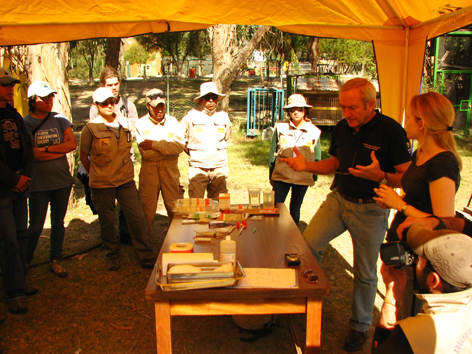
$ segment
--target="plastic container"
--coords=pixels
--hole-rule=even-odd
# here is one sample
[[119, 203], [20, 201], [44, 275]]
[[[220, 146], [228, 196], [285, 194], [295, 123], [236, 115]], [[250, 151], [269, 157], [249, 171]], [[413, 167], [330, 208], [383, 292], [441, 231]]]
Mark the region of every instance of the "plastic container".
[[264, 191], [263, 194], [263, 208], [265, 209], [269, 209], [274, 208], [274, 206], [275, 192], [271, 190], [269, 191]]
[[220, 262], [223, 263], [232, 263], [234, 267], [236, 263], [236, 241], [232, 240], [230, 235], [227, 235], [225, 240], [220, 241]]

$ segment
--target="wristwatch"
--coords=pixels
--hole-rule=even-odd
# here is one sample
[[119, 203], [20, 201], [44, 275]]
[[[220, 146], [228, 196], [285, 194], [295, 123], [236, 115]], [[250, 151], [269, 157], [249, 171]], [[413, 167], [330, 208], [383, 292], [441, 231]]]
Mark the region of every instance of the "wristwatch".
[[48, 148], [50, 147], [46, 146], [45, 147], [45, 152], [48, 152]]
[[379, 185], [386, 184], [388, 183], [388, 174], [389, 173], [385, 172], [385, 176], [379, 183]]

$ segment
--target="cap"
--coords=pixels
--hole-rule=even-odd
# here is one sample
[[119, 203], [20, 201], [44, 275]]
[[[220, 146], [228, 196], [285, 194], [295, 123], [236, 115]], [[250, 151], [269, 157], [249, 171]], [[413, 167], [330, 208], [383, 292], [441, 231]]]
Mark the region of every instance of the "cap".
[[218, 89], [216, 84], [217, 83], [209, 81], [211, 82], [205, 82], [200, 85], [200, 95], [194, 98], [193, 101], [198, 104], [199, 104], [202, 97], [210, 93], [212, 93], [222, 97], [226, 96], [227, 95], [218, 93]]
[[43, 81], [36, 81], [29, 86], [27, 94], [29, 98], [35, 95], [41, 97], [46, 97], [50, 95], [52, 93], [57, 93], [56, 91], [52, 89], [48, 83]]
[[415, 253], [428, 259], [438, 274], [446, 281], [452, 285], [459, 287], [470, 287], [472, 284], [472, 238], [463, 234], [450, 230], [444, 230], [432, 231], [424, 228], [418, 225], [412, 225], [407, 234], [407, 243]]
[[307, 104], [304, 96], [299, 94], [292, 94], [288, 99], [288, 104], [282, 108], [286, 113], [290, 108], [297, 107], [302, 107], [311, 108], [312, 106]]
[[114, 96], [110, 89], [109, 89], [105, 87], [100, 87], [96, 89], [93, 94], [93, 102], [96, 103], [96, 102], [101, 103], [105, 101], [110, 98], [114, 98]]
[[146, 93], [146, 104], [148, 104], [152, 106], [152, 107], [156, 107], [161, 103], [165, 104], [166, 103], [165, 96], [164, 92], [162, 90], [155, 88], [153, 88]]
[[4, 68], [0, 68], [0, 84], [7, 84], [16, 83], [20, 83], [20, 80], [17, 79], [11, 76], [9, 72], [5, 69]]

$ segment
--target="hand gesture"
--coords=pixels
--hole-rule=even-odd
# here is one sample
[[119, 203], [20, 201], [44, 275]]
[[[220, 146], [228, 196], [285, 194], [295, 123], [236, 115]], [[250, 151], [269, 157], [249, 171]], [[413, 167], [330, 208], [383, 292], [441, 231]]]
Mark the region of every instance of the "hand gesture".
[[296, 155], [295, 157], [291, 158], [283, 158], [280, 160], [286, 163], [287, 163], [289, 167], [296, 171], [306, 171], [307, 169], [307, 162], [303, 155], [300, 153], [296, 147], [293, 147], [293, 150]]
[[20, 179], [15, 187], [12, 188], [12, 192], [13, 191], [18, 193], [23, 192], [30, 186], [30, 180], [32, 180], [28, 177], [23, 175], [20, 175]]
[[402, 298], [403, 292], [405, 288], [407, 279], [406, 280], [406, 275], [405, 270], [396, 269], [392, 266], [387, 266], [382, 262], [380, 271], [384, 282], [386, 287], [392, 289], [396, 300], [401, 300]]
[[152, 140], [145, 140], [139, 144], [139, 147], [144, 150], [148, 150], [152, 149]]
[[361, 178], [371, 180], [378, 182], [379, 182], [379, 176], [382, 172], [380, 168], [379, 162], [376, 157], [375, 155], [375, 151], [372, 151], [371, 154], [372, 163], [370, 165], [366, 166], [356, 165], [355, 168], [349, 168], [348, 170], [353, 176]]
[[404, 203], [401, 197], [390, 187], [386, 185], [380, 185], [379, 188], [374, 188], [374, 192], [379, 196], [373, 198], [380, 206], [395, 209], [400, 211]]
[[404, 230], [407, 229], [413, 225], [418, 225], [425, 228], [430, 230], [434, 230], [439, 224], [439, 220], [435, 218], [430, 218], [426, 217], [422, 218], [412, 217], [407, 217], [405, 221], [398, 226], [396, 231], [399, 238], [402, 239]]

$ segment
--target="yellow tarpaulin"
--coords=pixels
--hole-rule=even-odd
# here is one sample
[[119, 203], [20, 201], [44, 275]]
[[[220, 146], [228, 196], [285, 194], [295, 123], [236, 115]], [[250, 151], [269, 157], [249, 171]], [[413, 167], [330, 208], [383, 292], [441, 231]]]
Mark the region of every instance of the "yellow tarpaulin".
[[106, 0], [44, 0], [7, 2], [3, 0], [0, 22], [0, 45], [33, 44], [103, 37], [127, 37], [151, 32], [180, 31], [203, 29], [215, 24], [249, 24], [277, 26], [282, 31], [312, 36], [355, 39], [373, 42], [377, 59], [383, 112], [400, 121], [404, 108], [411, 96], [419, 92], [426, 40], [472, 23], [472, 0], [365, 0], [331, 0], [265, 1], [243, 0], [234, 1], [182, 0], [137, 1], [133, 0], [110, 1]]

